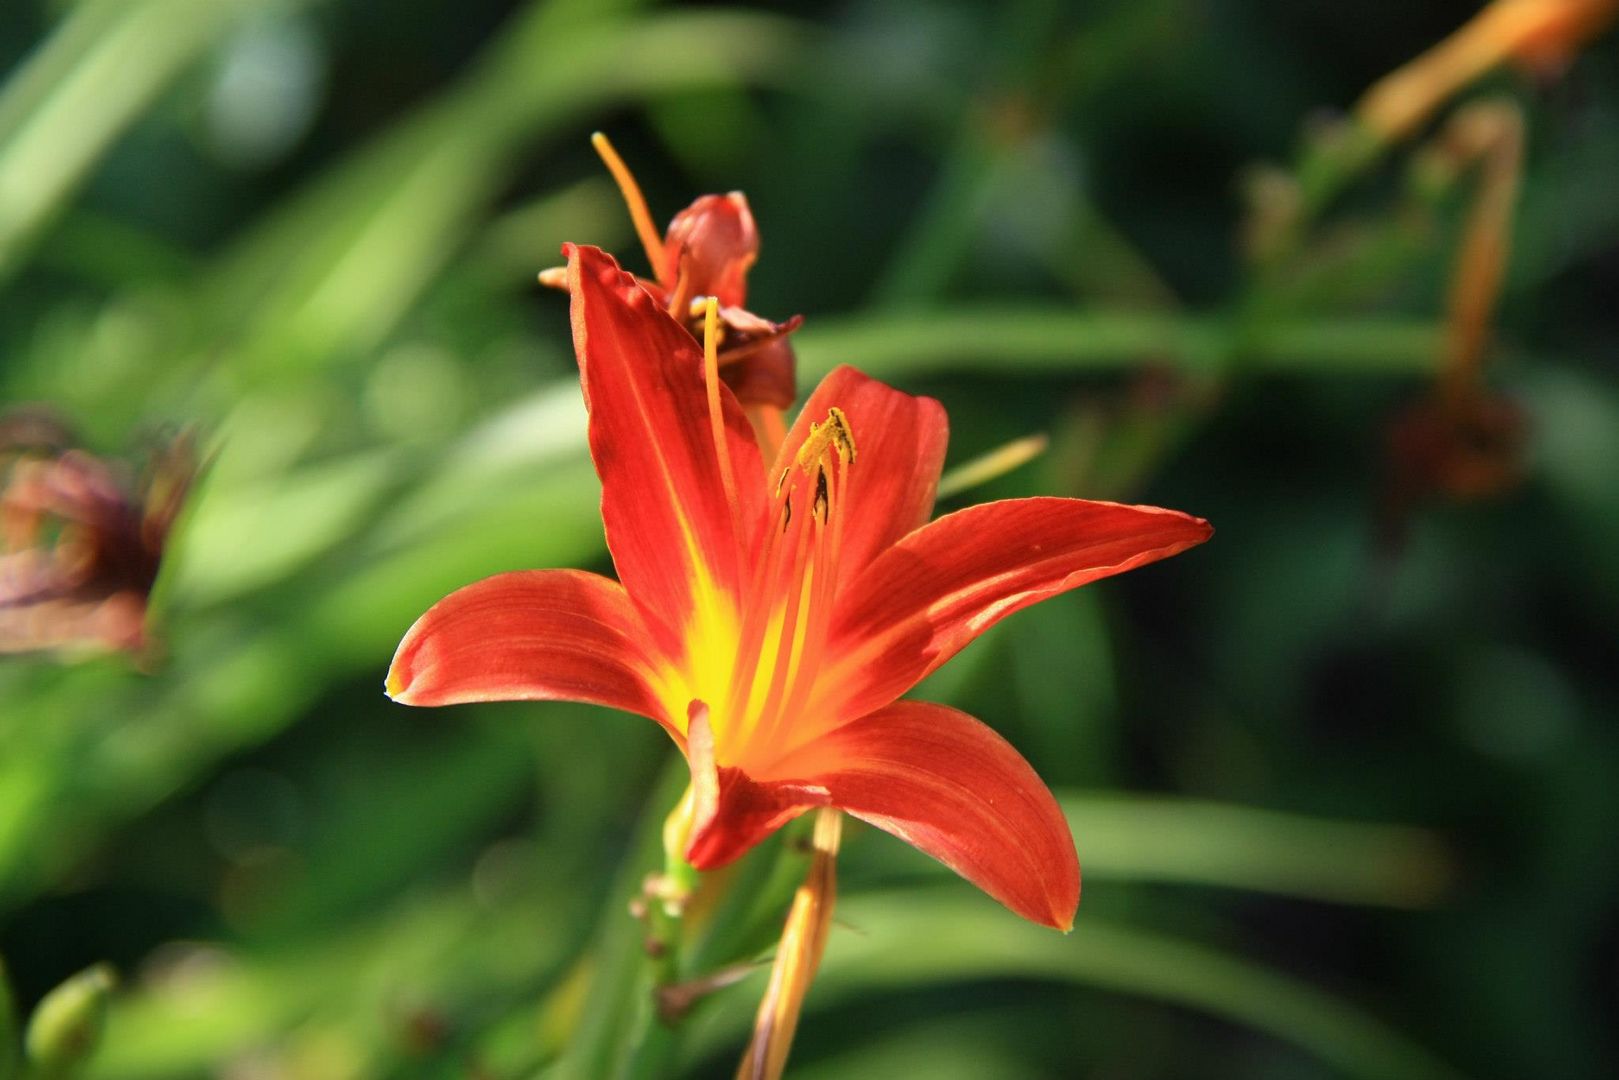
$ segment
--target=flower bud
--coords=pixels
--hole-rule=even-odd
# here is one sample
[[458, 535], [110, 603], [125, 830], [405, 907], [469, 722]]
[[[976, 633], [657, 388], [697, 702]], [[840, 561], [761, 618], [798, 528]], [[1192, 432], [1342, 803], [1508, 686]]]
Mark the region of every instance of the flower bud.
[[759, 247], [758, 233], [747, 200], [741, 192], [732, 192], [727, 195], [702, 195], [672, 220], [663, 241], [664, 264], [659, 279], [672, 287], [683, 271], [689, 275], [687, 294], [693, 296], [715, 296], [723, 307], [741, 307], [745, 301], [747, 272], [757, 258]]
[[104, 1026], [110, 993], [116, 981], [112, 971], [107, 965], [97, 965], [72, 977], [52, 991], [41, 1001], [29, 1023], [25, 1042], [34, 1080], [66, 1080], [77, 1075], [98, 1047]]

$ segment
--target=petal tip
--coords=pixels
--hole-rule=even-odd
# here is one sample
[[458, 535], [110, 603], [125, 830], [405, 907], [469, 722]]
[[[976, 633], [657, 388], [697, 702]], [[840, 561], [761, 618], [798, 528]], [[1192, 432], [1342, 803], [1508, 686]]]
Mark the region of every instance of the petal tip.
[[1077, 914], [1077, 899], [1072, 906], [1064, 907], [1055, 907], [1052, 912], [1053, 918], [1047, 925], [1066, 936], [1072, 932]]
[[1071, 933], [1076, 919], [1080, 898], [1080, 881], [1079, 880], [1077, 862], [1073, 864], [1074, 876], [1071, 881], [1062, 881], [1048, 897], [1050, 908], [1047, 918], [1034, 920], [1065, 935]]
[[386, 676], [384, 688], [386, 696], [396, 703], [409, 705], [413, 703], [409, 698], [409, 687], [410, 681], [401, 669], [401, 665], [396, 662], [390, 668]]

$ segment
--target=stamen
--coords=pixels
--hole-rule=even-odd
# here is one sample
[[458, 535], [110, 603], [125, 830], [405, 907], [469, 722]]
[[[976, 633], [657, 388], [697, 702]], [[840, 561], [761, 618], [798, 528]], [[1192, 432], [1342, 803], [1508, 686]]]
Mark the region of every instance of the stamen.
[[650, 263], [654, 277], [662, 273], [664, 254], [662, 239], [655, 225], [644, 197], [632, 174], [605, 135], [599, 131], [592, 134], [591, 142], [612, 175], [625, 201], [636, 230]]
[[[815, 704], [810, 698], [818, 683], [817, 679], [829, 634], [837, 584], [845, 514], [838, 511], [846, 485], [849, 462], [843, 454], [833, 454], [828, 469], [824, 461], [816, 466], [814, 511], [804, 528], [813, 534], [814, 556], [801, 579], [802, 595], [795, 606], [798, 614], [790, 649], [783, 649], [787, 662], [785, 696], [772, 692], [767, 708], [762, 711], [754, 737], [757, 745], [773, 757], [788, 749], [785, 744], [777, 745], [782, 736], [790, 733], [790, 718], [809, 716]], [[829, 421], [825, 428], [841, 428], [852, 451], [853, 443], [846, 420], [839, 410], [836, 421]]]
[[947, 471], [939, 480], [936, 492], [937, 499], [945, 499], [1005, 475], [1043, 453], [1049, 444], [1045, 434], [1035, 434], [1013, 440], [983, 455]]
[[839, 457], [848, 462], [853, 462], [857, 454], [851, 429], [843, 412], [835, 406], [829, 408], [826, 420], [819, 423], [812, 422], [809, 433], [795, 457], [795, 464], [806, 472], [820, 461], [829, 449], [835, 449]]
[[[728, 725], [734, 724], [747, 701], [761, 652], [764, 633], [769, 614], [769, 605], [756, 600], [745, 611], [733, 675], [731, 691], [725, 703], [725, 715]], [[782, 548], [781, 533], [769, 531], [751, 582], [750, 597], [757, 598], [765, 595], [763, 591], [777, 576], [775, 570]]]
[[783, 698], [794, 684], [805, 641], [807, 624], [813, 615], [813, 597], [818, 548], [806, 529], [800, 535], [788, 583], [793, 585], [782, 619], [768, 691], [755, 720], [754, 737], [768, 737], [778, 725]]
[[784, 592], [787, 582], [796, 580], [802, 565], [802, 533], [791, 541], [785, 523], [791, 519], [790, 494], [777, 496], [785, 524], [782, 530], [767, 529], [762, 552], [758, 559], [748, 596], [754, 599], [745, 615], [739, 642], [732, 689], [727, 701], [725, 715], [729, 725], [752, 727], [753, 719], [746, 715], [763, 652], [764, 642], [773, 612], [774, 600]]
[[726, 435], [717, 360], [718, 316], [718, 301], [710, 296], [706, 305], [704, 325], [704, 355], [705, 377], [710, 423], [724, 491], [733, 523], [740, 524], [740, 503]]
[[[835, 600], [844, 517], [840, 507], [857, 447], [847, 417], [840, 409], [830, 408], [825, 419], [814, 424], [774, 485], [775, 505], [754, 571], [756, 588], [749, 594], [754, 600], [744, 617], [735, 664], [736, 677], [726, 712], [731, 745], [755, 760], [774, 760], [784, 748], [783, 740], [794, 735], [794, 718], [806, 716], [805, 707], [813, 707]], [[717, 357], [710, 357], [710, 380], [717, 374]]]
[[799, 661], [801, 670], [811, 673], [810, 677], [794, 679], [792, 691], [781, 710], [782, 716], [803, 716], [814, 707], [810, 696], [818, 680], [814, 676], [820, 669], [829, 633], [838, 577], [845, 513], [831, 513], [831, 507], [840, 505], [847, 485], [848, 463], [839, 458], [835, 460], [828, 487], [828, 521], [823, 521], [817, 538], [816, 589], [810, 602], [812, 618], [804, 634], [804, 646]]
[[689, 271], [687, 258], [683, 255], [680, 261], [680, 268], [666, 310], [684, 323], [689, 318], [706, 316], [706, 299], [693, 299], [691, 294], [692, 286], [692, 276]]

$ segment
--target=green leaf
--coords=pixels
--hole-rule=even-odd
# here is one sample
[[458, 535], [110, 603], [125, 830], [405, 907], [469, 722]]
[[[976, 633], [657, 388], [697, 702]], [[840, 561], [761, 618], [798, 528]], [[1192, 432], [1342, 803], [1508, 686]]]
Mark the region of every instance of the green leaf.
[[[963, 890], [912, 890], [853, 897], [839, 907], [838, 925], [851, 928], [834, 931], [801, 1038], [814, 1039], [816, 1012], [858, 1000], [880, 1008], [880, 996], [912, 989], [990, 979], [1046, 979], [1139, 996], [1200, 1011], [1267, 1034], [1307, 1052], [1343, 1075], [1371, 1080], [1440, 1080], [1458, 1075], [1431, 1054], [1356, 1007], [1297, 980], [1207, 946], [1081, 918], [1066, 938], [1018, 919], [990, 901]], [[762, 980], [756, 977], [741, 985], [727, 1010], [693, 1040], [693, 1057], [720, 1052], [726, 1045], [741, 1045], [751, 1012], [742, 1001], [756, 997]]]
[[[1073, 833], [1086, 880], [1116, 880], [1239, 889], [1330, 902], [1401, 908], [1423, 908], [1438, 901], [1456, 872], [1451, 855], [1434, 832], [1414, 827], [1340, 821], [1203, 800], [1152, 796], [1058, 794]], [[950, 874], [943, 866], [910, 849], [874, 836], [871, 841], [847, 845], [845, 858], [866, 880]]]
[[0, 100], [0, 275], [14, 269], [31, 241], [116, 138], [150, 107], [161, 91], [192, 64], [244, 14], [267, 4], [267, 0], [91, 0], [78, 4], [44, 46], [7, 82]]
[[628, 915], [623, 904], [638, 893], [644, 876], [662, 863], [662, 826], [667, 813], [677, 800], [690, 775], [683, 759], [672, 759], [647, 803], [634, 840], [615, 878], [592, 946], [590, 982], [572, 1039], [548, 1076], [557, 1080], [599, 1080], [637, 1075], [649, 1043], [661, 1051], [666, 1044], [652, 1011], [652, 992], [642, 924]]
[[1236, 340], [1223, 320], [1207, 316], [1080, 310], [1042, 306], [1001, 306], [847, 317], [811, 321], [793, 338], [805, 380], [817, 379], [839, 363], [852, 363], [882, 378], [900, 378], [946, 371], [983, 371], [997, 374], [1132, 370], [1148, 363], [1170, 362], [1190, 372], [1215, 372], [1237, 363], [1256, 370], [1419, 375], [1433, 371], [1438, 353], [1438, 327], [1424, 321], [1319, 318], [1258, 328], [1237, 352]]
[[1164, 797], [1066, 795], [1060, 799], [1075, 837], [1086, 876], [1230, 887], [1333, 902], [1411, 908], [1432, 905], [1451, 881], [1454, 869], [1448, 852], [1433, 832], [1413, 827], [1346, 822], [1201, 800]]

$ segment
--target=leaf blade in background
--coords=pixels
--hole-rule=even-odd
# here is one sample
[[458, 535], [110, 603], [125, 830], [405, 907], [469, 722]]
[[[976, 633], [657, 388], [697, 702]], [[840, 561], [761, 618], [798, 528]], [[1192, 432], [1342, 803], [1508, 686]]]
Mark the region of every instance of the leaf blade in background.
[[[1065, 938], [1011, 917], [988, 901], [920, 889], [853, 896], [840, 905], [839, 922], [858, 931], [834, 930], [802, 1033], [814, 1039], [816, 1013], [852, 999], [870, 1000], [916, 988], [993, 979], [1047, 979], [1138, 996], [1201, 1011], [1292, 1044], [1345, 1076], [1374, 1080], [1455, 1080], [1458, 1074], [1427, 1052], [1360, 1010], [1302, 982], [1209, 947], [1082, 918]], [[740, 1037], [745, 1016], [732, 1009], [701, 1030], [696, 1056]], [[741, 996], [757, 990], [750, 978]]]

